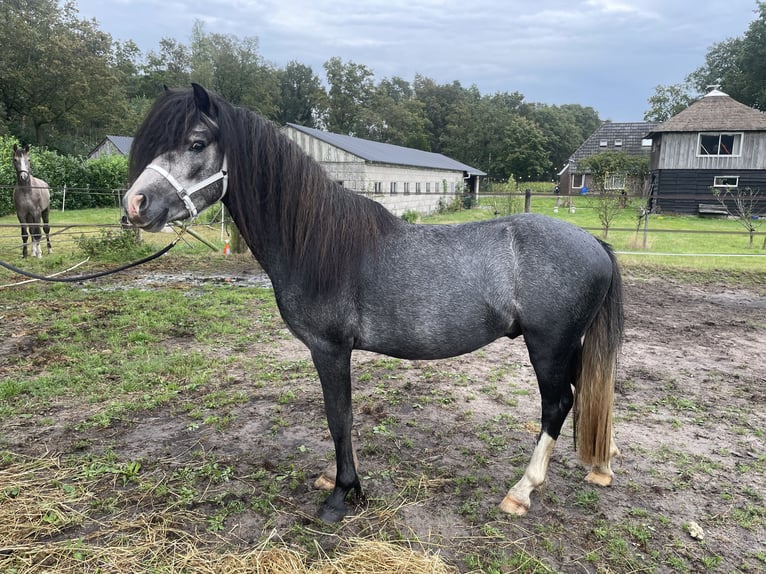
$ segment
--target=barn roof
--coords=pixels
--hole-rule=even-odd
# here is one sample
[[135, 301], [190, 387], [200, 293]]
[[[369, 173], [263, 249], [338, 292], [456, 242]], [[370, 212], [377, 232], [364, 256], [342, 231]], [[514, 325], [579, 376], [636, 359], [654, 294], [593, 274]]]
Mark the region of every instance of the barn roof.
[[766, 114], [739, 102], [717, 89], [710, 92], [670, 119], [660, 124], [650, 131], [647, 137], [651, 137], [655, 134], [673, 132], [728, 131], [766, 131]]
[[113, 136], [107, 135], [106, 139], [110, 140], [119, 151], [124, 155], [128, 155], [130, 151], [133, 141], [133, 137], [125, 136]]
[[409, 148], [323, 131], [294, 124], [288, 122], [288, 126], [359, 157], [369, 162], [391, 164], [445, 170], [466, 172], [471, 175], [486, 175], [484, 172], [441, 154]]
[[606, 151], [621, 151], [629, 155], [646, 155], [650, 153], [651, 147], [643, 144], [647, 133], [659, 124], [651, 122], [605, 122], [591, 134], [575, 152], [570, 157], [570, 163], [576, 164], [578, 160]]
[[125, 136], [121, 136], [107, 135], [88, 155], [88, 157], [93, 157], [96, 153], [106, 146], [107, 142], [112, 144], [117, 151], [122, 155], [126, 156], [129, 154], [133, 141], [133, 137]]

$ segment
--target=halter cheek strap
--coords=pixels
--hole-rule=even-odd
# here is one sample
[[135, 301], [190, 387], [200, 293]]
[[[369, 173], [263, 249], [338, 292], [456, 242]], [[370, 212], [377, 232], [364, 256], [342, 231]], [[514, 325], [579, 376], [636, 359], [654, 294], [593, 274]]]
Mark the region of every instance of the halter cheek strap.
[[184, 186], [180, 184], [174, 176], [162, 167], [156, 164], [149, 164], [145, 169], [151, 169], [165, 178], [174, 188], [179, 197], [183, 202], [192, 219], [197, 218], [198, 212], [190, 196], [199, 191], [220, 180], [223, 180], [221, 196], [217, 200], [223, 199], [227, 192], [228, 184], [228, 174], [226, 157], [224, 157], [221, 170], [201, 181], [196, 183], [187, 190]]

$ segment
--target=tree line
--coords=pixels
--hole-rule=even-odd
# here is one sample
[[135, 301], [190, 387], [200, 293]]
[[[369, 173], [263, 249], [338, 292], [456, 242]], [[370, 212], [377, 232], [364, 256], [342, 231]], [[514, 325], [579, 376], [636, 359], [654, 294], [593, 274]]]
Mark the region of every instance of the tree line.
[[[93, 20], [81, 18], [74, 0], [6, 0], [0, 4], [0, 134], [67, 155], [85, 155], [107, 135], [133, 135], [158, 92], [165, 86], [178, 87], [197, 82], [217, 92], [235, 105], [247, 107], [280, 125], [291, 123], [444, 154], [489, 173], [488, 181], [551, 180], [577, 148], [602, 122], [594, 108], [573, 104], [559, 106], [527, 102], [519, 91], [482, 94], [476, 86], [465, 87], [458, 81], [442, 84], [418, 73], [412, 81], [397, 77], [377, 79], [368, 66], [334, 57], [325, 62], [320, 74], [297, 60], [278, 68], [261, 55], [258, 38], [210, 33], [201, 21], [194, 23], [188, 44], [173, 38], [163, 38], [156, 49], [144, 54], [133, 41], [116, 41]], [[678, 85], [656, 87], [644, 119], [664, 122], [716, 85], [741, 102], [766, 111], [766, 4], [756, 1], [756, 17], [744, 35], [711, 46], [704, 64]]]
[[258, 38], [210, 33], [199, 20], [194, 24], [188, 44], [173, 38], [162, 38], [157, 49], [144, 54], [133, 41], [116, 41], [93, 20], [81, 19], [75, 1], [37, 0], [11, 0], [0, 3], [0, 46], [0, 134], [65, 154], [84, 155], [108, 135], [132, 135], [159, 91], [165, 86], [178, 87], [197, 82], [215, 91], [235, 105], [244, 106], [281, 125], [289, 122], [387, 143], [442, 153], [486, 172], [492, 180], [552, 180], [574, 150], [602, 123], [596, 110], [575, 104], [559, 106], [525, 102], [521, 92], [482, 94], [476, 86], [465, 87], [458, 81], [442, 84], [419, 74], [411, 82], [399, 77], [377, 79], [368, 66], [334, 57], [324, 63], [322, 74], [295, 60], [280, 68], [268, 62], [260, 52]]

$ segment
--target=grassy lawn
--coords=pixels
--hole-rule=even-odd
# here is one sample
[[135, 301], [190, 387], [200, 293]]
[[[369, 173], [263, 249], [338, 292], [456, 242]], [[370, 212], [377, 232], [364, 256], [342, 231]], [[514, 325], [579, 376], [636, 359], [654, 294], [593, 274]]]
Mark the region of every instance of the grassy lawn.
[[[636, 209], [627, 208], [613, 220], [607, 239], [620, 254], [620, 260], [627, 265], [670, 267], [680, 269], [751, 271], [766, 272], [766, 250], [762, 249], [766, 227], [762, 225], [751, 249], [748, 236], [741, 224], [733, 219], [709, 218], [678, 215], [651, 215], [649, 219], [646, 249], [643, 243], [644, 234], [643, 223], [639, 226]], [[574, 198], [575, 213], [571, 213], [563, 204], [556, 213], [554, 196], [547, 197], [533, 196], [531, 211], [568, 221], [589, 231], [603, 239], [602, 227], [595, 209], [590, 206], [585, 198]], [[493, 218], [494, 213], [508, 208], [508, 198], [499, 198], [484, 197], [477, 208], [436, 215], [424, 218], [423, 223], [458, 223]], [[523, 210], [523, 198], [512, 198], [515, 210]]]

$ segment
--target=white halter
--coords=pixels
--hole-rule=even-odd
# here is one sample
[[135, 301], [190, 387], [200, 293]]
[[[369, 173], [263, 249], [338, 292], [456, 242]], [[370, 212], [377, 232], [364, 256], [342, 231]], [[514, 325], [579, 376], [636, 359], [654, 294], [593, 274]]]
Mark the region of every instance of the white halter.
[[149, 164], [145, 169], [151, 169], [164, 177], [175, 189], [179, 197], [183, 202], [192, 220], [197, 217], [198, 211], [191, 199], [191, 195], [222, 179], [223, 181], [223, 189], [221, 195], [217, 200], [222, 200], [227, 192], [228, 180], [227, 161], [225, 155], [223, 161], [220, 171], [197, 183], [187, 190], [177, 181], [173, 175], [159, 165], [153, 164]]

